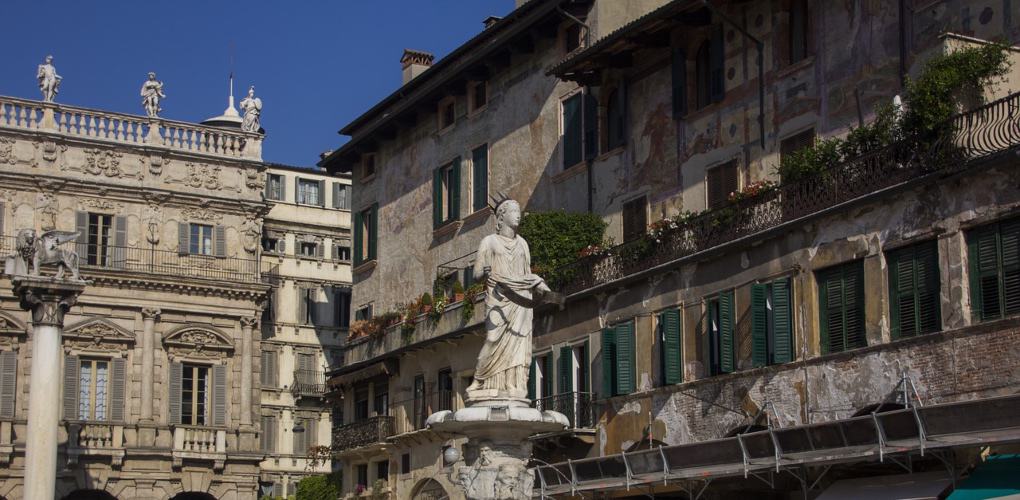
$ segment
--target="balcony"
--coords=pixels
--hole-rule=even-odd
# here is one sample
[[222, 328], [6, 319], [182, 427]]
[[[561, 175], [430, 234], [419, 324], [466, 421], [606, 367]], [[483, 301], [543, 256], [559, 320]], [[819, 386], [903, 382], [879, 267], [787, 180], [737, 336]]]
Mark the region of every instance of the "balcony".
[[296, 370], [294, 373], [294, 381], [290, 391], [297, 397], [310, 397], [319, 398], [323, 397], [326, 392], [325, 372], [314, 370]]
[[717, 247], [743, 239], [756, 237], [785, 225], [796, 223], [874, 194], [960, 172], [980, 162], [994, 158], [1020, 146], [1020, 123], [1016, 110], [1020, 108], [1020, 92], [954, 117], [941, 133], [929, 138], [904, 141], [873, 151], [844, 163], [833, 165], [822, 175], [799, 182], [782, 184], [775, 189], [697, 215], [665, 230], [655, 239], [649, 235], [611, 248], [600, 254], [582, 258], [557, 270], [557, 279], [550, 282], [552, 288], [568, 295], [591, 291], [611, 283], [640, 278], [642, 273], [705, 253]]
[[451, 390], [430, 390], [423, 397], [410, 399], [389, 404], [388, 413], [394, 418], [394, 435], [400, 435], [425, 430], [425, 424], [429, 416], [434, 413], [445, 410], [455, 410], [455, 393]]
[[100, 142], [123, 144], [140, 147], [161, 148], [188, 153], [257, 161], [261, 161], [262, 135], [234, 130], [227, 130], [190, 123], [125, 114], [108, 112], [59, 104], [0, 96], [0, 128], [14, 129], [48, 133]]
[[100, 422], [70, 422], [66, 424], [68, 436], [67, 455], [68, 465], [77, 464], [81, 456], [107, 456], [111, 458], [111, 464], [115, 466], [121, 465], [125, 454], [123, 425]]
[[384, 443], [386, 439], [394, 434], [394, 419], [391, 415], [372, 417], [362, 421], [336, 427], [333, 432], [332, 445], [333, 451], [339, 453], [378, 444]]
[[592, 393], [584, 392], [568, 392], [537, 399], [533, 403], [534, 407], [542, 411], [550, 410], [558, 412], [566, 416], [569, 420], [571, 429], [593, 429], [595, 421], [594, 400]]
[[[80, 257], [80, 268], [85, 272], [91, 271], [125, 273], [141, 273], [163, 277], [168, 276], [248, 283], [259, 283], [259, 261], [255, 259], [247, 259], [209, 255], [196, 255], [167, 250], [160, 250], [153, 247], [145, 248], [109, 245], [93, 245], [78, 243], [73, 247]], [[11, 255], [15, 254], [16, 236], [0, 236], [0, 255]]]
[[184, 460], [203, 460], [212, 462], [214, 470], [219, 471], [223, 470], [226, 457], [226, 430], [201, 426], [175, 425], [173, 429], [173, 447], [172, 458], [174, 467], [181, 467]]

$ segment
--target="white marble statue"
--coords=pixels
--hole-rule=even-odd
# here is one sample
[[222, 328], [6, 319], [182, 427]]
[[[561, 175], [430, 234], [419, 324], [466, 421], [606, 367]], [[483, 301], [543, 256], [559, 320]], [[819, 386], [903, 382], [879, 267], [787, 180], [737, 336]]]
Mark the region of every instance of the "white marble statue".
[[469, 400], [476, 402], [484, 400], [526, 399], [532, 348], [533, 308], [542, 302], [562, 302], [562, 298], [551, 291], [542, 278], [532, 273], [529, 244], [517, 232], [521, 216], [520, 205], [514, 200], [505, 200], [496, 207], [496, 233], [485, 237], [480, 243], [474, 268], [474, 275], [486, 280], [487, 290], [485, 302], [486, 320], [486, 338], [478, 359], [473, 382], [467, 390]]
[[56, 70], [52, 63], [53, 59], [53, 55], [47, 55], [43, 64], [38, 65], [37, 74], [37, 78], [39, 82], [39, 86], [45, 102], [53, 102], [57, 93], [62, 77], [56, 73]]
[[146, 112], [147, 116], [155, 118], [162, 109], [160, 107], [160, 101], [166, 97], [163, 91], [163, 82], [156, 80], [155, 72], [149, 72], [148, 77], [141, 88], [140, 94], [142, 98], [142, 104]]
[[259, 132], [260, 128], [260, 117], [262, 109], [262, 102], [260, 98], [255, 97], [254, 87], [253, 85], [249, 88], [247, 96], [240, 102], [240, 107], [243, 113], [243, 119], [241, 127], [243, 131], [255, 133]]

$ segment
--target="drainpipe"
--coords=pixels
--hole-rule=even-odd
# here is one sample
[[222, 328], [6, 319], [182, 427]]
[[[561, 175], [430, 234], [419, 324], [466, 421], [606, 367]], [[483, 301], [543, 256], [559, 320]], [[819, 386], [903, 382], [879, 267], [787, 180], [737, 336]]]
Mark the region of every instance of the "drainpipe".
[[760, 40], [752, 35], [740, 25], [710, 4], [708, 0], [702, 0], [702, 4], [726, 23], [732, 26], [755, 45], [757, 49], [758, 75], [759, 83], [759, 115], [758, 117], [760, 132], [761, 147], [764, 151], [766, 147], [765, 122], [764, 110], [765, 106], [764, 54], [764, 43]]

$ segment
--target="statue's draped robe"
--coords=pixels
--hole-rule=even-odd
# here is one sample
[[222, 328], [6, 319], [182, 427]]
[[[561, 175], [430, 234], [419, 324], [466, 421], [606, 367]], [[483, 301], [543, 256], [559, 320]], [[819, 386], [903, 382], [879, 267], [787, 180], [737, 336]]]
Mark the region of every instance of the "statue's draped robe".
[[531, 341], [533, 310], [518, 303], [532, 300], [532, 290], [541, 282], [540, 278], [531, 273], [529, 247], [523, 238], [516, 236], [512, 239], [494, 233], [484, 238], [480, 245], [475, 266], [476, 275], [481, 275], [484, 267], [491, 267], [487, 282], [489, 288], [485, 301], [486, 321], [486, 340], [480, 352], [473, 383], [468, 390], [498, 390], [502, 397], [525, 397], [532, 349]]

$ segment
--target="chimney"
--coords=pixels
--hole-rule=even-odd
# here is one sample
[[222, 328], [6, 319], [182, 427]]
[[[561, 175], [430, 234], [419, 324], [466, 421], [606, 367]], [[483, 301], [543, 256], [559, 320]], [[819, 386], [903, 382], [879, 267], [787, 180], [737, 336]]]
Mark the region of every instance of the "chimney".
[[490, 27], [502, 19], [502, 17], [496, 16], [488, 16], [483, 22], [484, 26], [486, 29]]
[[519, 8], [530, 0], [515, 0], [515, 9], [518, 8]]
[[419, 75], [432, 66], [434, 58], [433, 54], [409, 49], [405, 49], [400, 61], [402, 66], [402, 83], [406, 84], [411, 80]]

